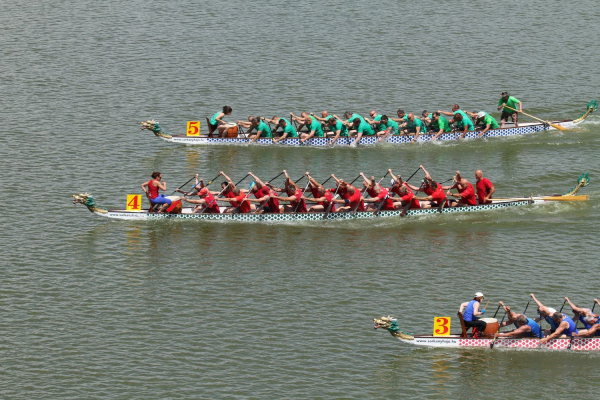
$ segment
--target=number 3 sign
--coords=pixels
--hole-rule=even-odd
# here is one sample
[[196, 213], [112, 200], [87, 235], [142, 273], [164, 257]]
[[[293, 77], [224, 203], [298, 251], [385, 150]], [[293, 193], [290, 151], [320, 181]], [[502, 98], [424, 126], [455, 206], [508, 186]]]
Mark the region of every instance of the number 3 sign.
[[200, 134], [200, 121], [188, 121], [187, 124], [187, 136], [199, 136]]
[[449, 317], [435, 317], [434, 320], [433, 336], [445, 336], [450, 334], [451, 318]]

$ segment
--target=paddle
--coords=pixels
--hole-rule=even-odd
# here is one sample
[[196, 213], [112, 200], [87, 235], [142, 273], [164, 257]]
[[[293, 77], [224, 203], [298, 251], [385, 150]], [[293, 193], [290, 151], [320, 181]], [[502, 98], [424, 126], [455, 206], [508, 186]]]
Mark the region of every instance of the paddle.
[[[222, 193], [229, 187], [229, 183], [217, 196], [213, 198], [213, 201], [216, 201], [216, 198], [221, 197]], [[238, 185], [250, 175], [248, 174], [246, 174], [243, 178], [234, 185], [234, 187]], [[209, 205], [208, 203], [207, 206], [199, 213], [201, 214], [205, 212], [212, 203], [212, 201]], [[215, 178], [216, 180], [218, 176], [222, 174], [220, 174]]]
[[[389, 174], [389, 170], [377, 183], [379, 185], [382, 180]], [[359, 202], [353, 211], [353, 215], [354, 214], [356, 213], [358, 208], [360, 205], [360, 200]], [[361, 196], [367, 191], [367, 187], [365, 187], [361, 192]], [[364, 174], [361, 173], [361, 175], [364, 179]], [[385, 201], [380, 202], [383, 204], [384, 202]]]
[[251, 182], [248, 191], [241, 202], [240, 203], [231, 213], [232, 214], [238, 213], [241, 206], [248, 196], [252, 193], [252, 189], [255, 184], [255, 182]]
[[180, 189], [186, 185], [196, 177], [195, 175], [187, 181], [182, 185], [172, 192], [169, 196], [171, 196], [175, 193], [176, 193], [178, 189]]
[[591, 308], [592, 313], [593, 313], [595, 306], [598, 302], [599, 305], [600, 303], [598, 299], [594, 299], [594, 303], [592, 309]]
[[494, 318], [496, 318], [496, 316], [498, 312], [500, 307], [501, 307], [502, 303], [500, 301], [497, 309], [493, 317]]
[[[256, 209], [254, 213], [256, 214], [263, 209], [265, 208], [268, 203], [270, 201], [268, 200], [266, 201]], [[268, 181], [269, 183], [275, 180], [284, 173], [282, 172], [275, 177]], [[277, 188], [281, 189], [281, 185]], [[285, 183], [285, 179], [284, 182], [282, 184]]]
[[[337, 184], [336, 190], [333, 196], [332, 200], [329, 205], [327, 209], [324, 214], [323, 219], [326, 220], [334, 204], [333, 200], [335, 199], [339, 190], [340, 186], [341, 186], [339, 182]], [[352, 185], [359, 177], [360, 179], [360, 175], [359, 174], [352, 182], [351, 181], [349, 185]]]
[[539, 121], [543, 123], [546, 123], [550, 125], [556, 129], [563, 131], [567, 131], [568, 129], [559, 125], [548, 122], [550, 121], [545, 121], [539, 118], [521, 111], [519, 111], [509, 106], [505, 105], [504, 107], [514, 111], [519, 112], [535, 120]]
[[[388, 190], [388, 195], [382, 200], [378, 206], [377, 210], [375, 211], [373, 215], [377, 215], [379, 213], [387, 199], [391, 196], [389, 196], [389, 192]], [[389, 171], [384, 176], [378, 183], [378, 184], [388, 175]]]

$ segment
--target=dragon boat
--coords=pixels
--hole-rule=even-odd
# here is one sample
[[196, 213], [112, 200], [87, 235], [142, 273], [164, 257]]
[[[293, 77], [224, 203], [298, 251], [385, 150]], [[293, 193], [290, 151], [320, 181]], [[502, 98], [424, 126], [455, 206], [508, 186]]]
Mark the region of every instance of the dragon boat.
[[[225, 207], [220, 208], [221, 213], [193, 213], [191, 207], [174, 207], [173, 212], [167, 213], [151, 213], [146, 210], [136, 211], [128, 211], [124, 209], [108, 209], [97, 206], [92, 195], [88, 193], [73, 194], [73, 204], [84, 204], [89, 211], [96, 215], [112, 219], [127, 220], [143, 220], [182, 219], [216, 221], [263, 222], [325, 221], [341, 220], [395, 218], [402, 217], [403, 210], [351, 212], [301, 212], [276, 214], [272, 213], [259, 214], [251, 213], [240, 213], [226, 214], [222, 213]], [[535, 204], [545, 204], [557, 201], [588, 201], [588, 195], [576, 195], [579, 190], [589, 184], [589, 173], [579, 175], [577, 185], [569, 191], [561, 195], [493, 200], [491, 204], [487, 204], [464, 207], [447, 207], [440, 210], [436, 209], [409, 209], [404, 216], [418, 216], [432, 214], [449, 214], [468, 213], [484, 211], [498, 210]], [[175, 195], [172, 200], [176, 202], [180, 199]]]
[[[149, 120], [141, 122], [142, 130], [150, 130], [158, 137], [168, 142], [192, 145], [251, 145], [247, 134], [241, 132], [239, 127], [232, 128], [225, 138], [212, 136], [212, 133], [196, 136], [178, 135], [165, 132], [157, 120]], [[485, 133], [484, 138], [493, 138], [523, 135], [556, 129], [551, 125], [556, 125], [568, 129], [573, 128], [581, 123], [597, 109], [597, 99], [589, 102], [585, 113], [575, 119], [528, 123], [522, 123], [517, 127], [507, 123], [504, 129], [492, 129]], [[258, 139], [252, 145], [295, 147], [329, 147], [332, 140], [333, 134], [329, 132], [328, 137], [318, 138], [312, 138], [303, 143], [297, 138], [289, 138], [276, 143], [270, 138]], [[384, 142], [390, 144], [404, 144], [412, 142], [413, 135], [395, 135], [387, 137]], [[381, 144], [376, 136], [363, 136], [358, 144], [362, 146], [370, 146]], [[348, 147], [354, 142], [356, 138], [340, 137], [333, 146], [338, 147]], [[458, 139], [460, 133], [443, 133], [435, 141], [453, 141]], [[417, 139], [418, 143], [430, 142], [434, 134], [421, 134]], [[479, 131], [467, 132], [464, 139], [479, 139]]]
[[[461, 333], [442, 335], [415, 335], [404, 332], [400, 329], [396, 318], [390, 316], [374, 319], [374, 329], [388, 329], [389, 333], [404, 343], [424, 347], [463, 348], [493, 348], [526, 349], [565, 350], [582, 351], [600, 351], [600, 337], [580, 338], [576, 337], [570, 338], [557, 338], [541, 344], [540, 339], [535, 337], [521, 338], [505, 338], [501, 337], [494, 339], [493, 334], [485, 334], [480, 337], [473, 337], [472, 333], [468, 333], [460, 312], [458, 314], [462, 329]], [[497, 331], [499, 324], [495, 318], [487, 318], [488, 326]], [[434, 329], [434, 333], [438, 330]]]

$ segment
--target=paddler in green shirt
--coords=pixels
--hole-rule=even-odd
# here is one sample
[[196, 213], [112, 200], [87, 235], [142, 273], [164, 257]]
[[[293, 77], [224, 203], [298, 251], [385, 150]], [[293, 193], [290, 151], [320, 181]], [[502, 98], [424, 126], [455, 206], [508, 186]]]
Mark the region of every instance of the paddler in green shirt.
[[434, 135], [431, 140], [435, 140], [443, 133], [449, 133], [453, 131], [448, 120], [438, 112], [434, 112], [432, 115], [432, 126]]
[[366, 122], [364, 118], [358, 114], [357, 113], [353, 113], [349, 111], [345, 111], [344, 116], [345, 120], [338, 117], [334, 113], [333, 117], [343, 122], [344, 124], [345, 125], [351, 129], [353, 128], [353, 124], [354, 120], [358, 118], [361, 122]]
[[[452, 108], [452, 112], [448, 112], [440, 110], [438, 110], [439, 113], [443, 115], [455, 117], [457, 114], [461, 114], [463, 117], [463, 119], [467, 119], [468, 120], [472, 123], [471, 119], [470, 118], [466, 112], [462, 110], [458, 104], [454, 104]], [[456, 122], [456, 119], [454, 119], [450, 121], [451, 124]]]
[[322, 128], [324, 129], [329, 126], [327, 123], [334, 116], [329, 115], [328, 111], [324, 110], [321, 114], [321, 118], [315, 115], [311, 111], [310, 115], [312, 118], [317, 120], [318, 121], [322, 124]]
[[375, 135], [375, 132], [369, 123], [355, 116], [352, 123], [353, 131], [352, 129], [349, 133], [351, 136], [353, 132], [356, 132], [357, 136], [355, 141], [351, 145], [353, 148], [357, 145], [361, 139], [363, 135], [367, 136], [371, 136]]
[[385, 130], [387, 128], [379, 121], [381, 121], [382, 115], [378, 114], [375, 110], [371, 110], [369, 113], [371, 119], [365, 118], [365, 121], [372, 125], [375, 125], [375, 131], [378, 132]]
[[275, 143], [277, 143], [282, 140], [289, 138], [297, 138], [298, 136], [296, 129], [294, 127], [291, 122], [284, 118], [279, 118], [278, 122], [277, 123], [277, 127], [274, 132], [276, 132], [279, 128], [280, 126], [283, 130], [283, 133], [281, 137], [272, 141]]
[[392, 120], [400, 124], [401, 128], [402, 127], [407, 124], [408, 118], [408, 117], [403, 109], [399, 109], [398, 108], [397, 113], [398, 118], [392, 118]]
[[309, 133], [302, 133], [300, 141], [302, 145], [305, 141], [314, 137], [319, 138], [325, 137], [322, 128], [321, 123], [315, 119], [308, 116], [304, 120], [304, 124], [309, 127]]
[[253, 126], [257, 131], [256, 135], [252, 135], [248, 138], [252, 139], [250, 143], [254, 143], [258, 138], [273, 138], [272, 133], [270, 128], [268, 124], [263, 121], [261, 117], [255, 117], [252, 121]]
[[329, 119], [327, 124], [331, 130], [331, 131], [335, 133], [335, 135], [329, 145], [332, 146], [336, 142], [339, 137], [349, 137], [348, 128], [344, 125], [342, 121], [334, 117], [333, 117]]
[[454, 121], [456, 125], [457, 129], [457, 131], [462, 131], [461, 136], [460, 134], [459, 139], [463, 139], [468, 131], [474, 131], [474, 126], [471, 120], [467, 117], [463, 117], [463, 115], [459, 113], [457, 113], [454, 118]]
[[501, 98], [498, 104], [498, 110], [502, 109], [501, 120], [500, 128], [504, 128], [504, 126], [509, 117], [511, 117], [515, 127], [518, 127], [518, 113], [515, 111], [505, 107], [507, 106], [518, 110], [518, 112], [522, 112], [522, 104], [519, 100], [514, 97], [510, 96], [508, 92], [501, 92]]
[[388, 136], [393, 135], [399, 135], [399, 124], [391, 119], [389, 119], [387, 115], [383, 115], [380, 120], [380, 124], [377, 126], [383, 126], [383, 129], [377, 132], [377, 135], [380, 136], [379, 141], [380, 142], [384, 141]]
[[407, 123], [406, 128], [401, 132], [404, 134], [414, 133], [414, 137], [412, 141], [414, 143], [417, 141], [418, 137], [421, 133], [427, 133], [425, 125], [420, 119], [416, 118], [413, 113], [409, 113], [407, 117]]
[[480, 111], [477, 115], [476, 125], [477, 124], [482, 124], [484, 127], [483, 131], [479, 132], [479, 137], [482, 137], [488, 130], [492, 129], [496, 129], [500, 128], [496, 120], [484, 111]]

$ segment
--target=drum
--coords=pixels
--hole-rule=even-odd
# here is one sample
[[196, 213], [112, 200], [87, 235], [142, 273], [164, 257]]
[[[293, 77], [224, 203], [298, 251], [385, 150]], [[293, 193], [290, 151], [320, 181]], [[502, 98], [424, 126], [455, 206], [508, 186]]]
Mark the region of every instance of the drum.
[[483, 333], [485, 335], [494, 335], [499, 329], [499, 324], [497, 319], [495, 318], [480, 318], [480, 320], [486, 322], [487, 324], [486, 328]]
[[238, 126], [236, 125], [225, 130], [224, 137], [229, 138], [237, 138], [238, 136]]

